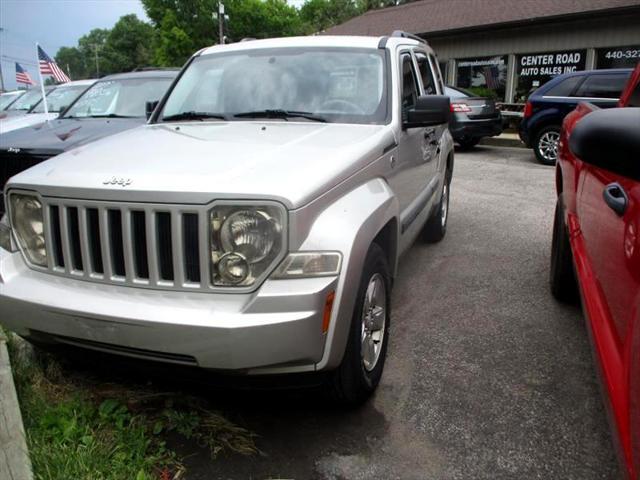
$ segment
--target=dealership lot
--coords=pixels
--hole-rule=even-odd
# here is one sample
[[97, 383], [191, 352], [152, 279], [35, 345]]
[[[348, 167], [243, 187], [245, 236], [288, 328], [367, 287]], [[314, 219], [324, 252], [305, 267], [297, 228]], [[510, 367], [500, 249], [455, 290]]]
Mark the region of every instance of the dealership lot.
[[548, 292], [548, 262], [554, 201], [554, 168], [538, 165], [529, 149], [479, 147], [471, 153], [457, 153], [452, 192], [451, 216], [447, 238], [438, 245], [416, 244], [402, 262], [393, 295], [392, 341], [383, 379], [376, 396], [360, 410], [350, 411], [328, 408], [312, 394], [254, 394], [219, 401], [221, 409], [231, 413], [259, 435], [258, 444], [265, 455], [253, 457], [223, 456], [213, 462], [204, 450], [186, 460], [190, 478], [399, 478], [408, 479], [555, 478], [576, 479], [617, 478], [618, 473], [582, 315], [578, 308], [558, 304]]

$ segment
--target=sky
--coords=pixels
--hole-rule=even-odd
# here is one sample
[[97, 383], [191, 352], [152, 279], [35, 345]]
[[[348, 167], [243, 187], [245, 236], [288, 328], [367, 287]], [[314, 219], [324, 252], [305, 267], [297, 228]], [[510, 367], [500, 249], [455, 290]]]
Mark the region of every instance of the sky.
[[[35, 44], [37, 41], [49, 56], [54, 57], [58, 49], [63, 46], [76, 46], [78, 38], [95, 28], [111, 28], [121, 16], [132, 13], [144, 20], [148, 20], [139, 0], [0, 0], [0, 62], [5, 89], [14, 89], [17, 85], [15, 81], [15, 61], [19, 62], [27, 70], [35, 82], [39, 84]], [[290, 4], [299, 7], [305, 0], [288, 0]]]

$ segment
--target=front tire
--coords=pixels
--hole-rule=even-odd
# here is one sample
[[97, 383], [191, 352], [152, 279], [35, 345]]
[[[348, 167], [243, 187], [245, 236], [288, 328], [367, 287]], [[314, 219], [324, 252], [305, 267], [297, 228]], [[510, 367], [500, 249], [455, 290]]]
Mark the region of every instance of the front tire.
[[536, 135], [533, 147], [534, 147], [534, 152], [539, 162], [545, 165], [555, 165], [558, 157], [558, 147], [560, 136], [560, 126], [546, 126]]
[[381, 378], [386, 357], [390, 320], [390, 294], [391, 278], [386, 256], [378, 244], [372, 243], [366, 256], [364, 267], [357, 294], [356, 305], [351, 322], [350, 332], [343, 360], [337, 370], [332, 373], [330, 380], [333, 397], [339, 403], [347, 405], [358, 405], [364, 402], [375, 390]]
[[559, 198], [556, 204], [553, 231], [550, 267], [550, 286], [553, 296], [558, 300], [565, 303], [575, 303], [578, 297], [577, 284], [574, 271], [571, 247], [570, 246], [568, 232], [564, 220], [562, 205]]
[[429, 243], [435, 243], [441, 241], [446, 234], [449, 210], [450, 188], [450, 173], [446, 172], [440, 199], [437, 206], [425, 224], [422, 234], [423, 239]]

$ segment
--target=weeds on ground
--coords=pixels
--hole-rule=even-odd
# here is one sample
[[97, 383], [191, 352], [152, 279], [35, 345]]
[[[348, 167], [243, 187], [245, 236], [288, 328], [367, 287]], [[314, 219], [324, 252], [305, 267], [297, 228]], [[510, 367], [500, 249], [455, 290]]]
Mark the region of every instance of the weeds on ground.
[[201, 447], [209, 449], [213, 458], [223, 450], [248, 455], [258, 452], [254, 441], [255, 435], [229, 421], [219, 414], [208, 409], [203, 400], [173, 392], [160, 392], [154, 389], [101, 383], [70, 371], [53, 356], [40, 352], [28, 360], [19, 354], [18, 341], [14, 339], [8, 344], [13, 364], [13, 372], [22, 412], [35, 478], [39, 480], [67, 479], [134, 480], [160, 479], [165, 480], [176, 480], [185, 476], [180, 457], [164, 442], [168, 434], [175, 434], [196, 441]]

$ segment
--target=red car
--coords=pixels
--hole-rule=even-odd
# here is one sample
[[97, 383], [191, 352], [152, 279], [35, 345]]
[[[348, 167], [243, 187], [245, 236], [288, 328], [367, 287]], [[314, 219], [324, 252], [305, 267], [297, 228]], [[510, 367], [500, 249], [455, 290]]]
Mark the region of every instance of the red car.
[[565, 118], [561, 134], [556, 172], [557, 201], [553, 233], [550, 282], [553, 295], [563, 301], [581, 298], [608, 406], [615, 439], [621, 455], [624, 472], [629, 479], [640, 480], [640, 107], [640, 63], [624, 91], [618, 108], [602, 110], [590, 104], [581, 104]]

